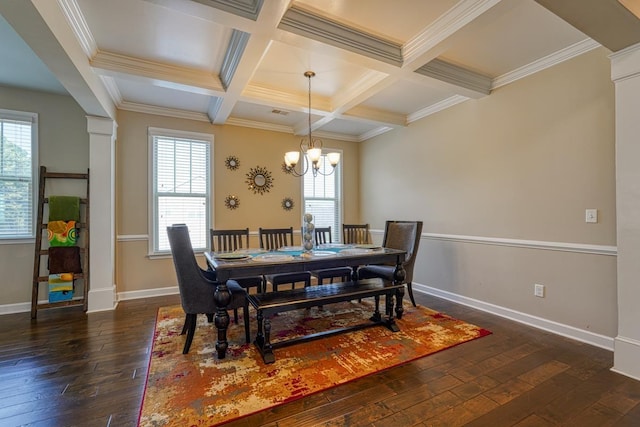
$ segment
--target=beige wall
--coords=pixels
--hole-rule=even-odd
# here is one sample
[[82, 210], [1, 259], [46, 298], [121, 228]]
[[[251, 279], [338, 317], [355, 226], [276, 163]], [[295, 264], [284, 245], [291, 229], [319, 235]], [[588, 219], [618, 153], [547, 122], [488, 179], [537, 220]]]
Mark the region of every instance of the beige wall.
[[[526, 247], [491, 246], [492, 238], [566, 244], [616, 246], [615, 201], [614, 88], [610, 78], [610, 63], [605, 49], [599, 49], [495, 90], [489, 97], [468, 101], [414, 123], [406, 128], [385, 134], [364, 143], [361, 149], [361, 218], [381, 230], [385, 219], [417, 219], [425, 222], [415, 281], [439, 289], [611, 337], [616, 335], [616, 257]], [[584, 222], [586, 208], [598, 208], [600, 220], [596, 225]], [[547, 296], [543, 299], [533, 297], [533, 283], [546, 284]], [[472, 236], [484, 244], [466, 242], [456, 236]], [[431, 233], [449, 235], [452, 239], [438, 240]], [[381, 163], [387, 173], [379, 173]]]
[[[72, 97], [10, 88], [0, 86], [0, 108], [21, 111], [38, 113], [39, 139], [39, 164], [46, 166], [49, 171], [72, 172], [86, 173], [89, 163], [89, 148], [86, 115]], [[31, 293], [34, 256], [34, 240], [19, 244], [0, 244], [0, 286], [2, 290], [0, 298], [0, 305], [22, 304], [31, 302]], [[82, 195], [86, 188], [74, 183], [50, 181], [47, 185], [47, 194], [73, 194]], [[41, 298], [46, 298], [45, 284], [41, 284]]]
[[[284, 153], [298, 147], [300, 138], [289, 134], [232, 126], [218, 126], [203, 122], [165, 117], [125, 111], [119, 111], [118, 117], [116, 218], [118, 239], [117, 246], [117, 293], [142, 291], [177, 285], [171, 259], [149, 259], [147, 238], [148, 230], [148, 154], [147, 127], [156, 127], [214, 134], [213, 164], [214, 182], [213, 225], [217, 228], [240, 228], [249, 227], [251, 232], [256, 232], [259, 227], [285, 227], [292, 226], [299, 231], [301, 214], [301, 184], [300, 179], [284, 173], [281, 169]], [[359, 147], [358, 143], [324, 140], [325, 146], [343, 150], [344, 214], [345, 221], [354, 221], [359, 218], [358, 201], [358, 169]], [[264, 195], [254, 194], [247, 188], [246, 175], [249, 169], [257, 166], [266, 167], [272, 174], [274, 180], [272, 189]], [[240, 159], [240, 168], [232, 172], [225, 167], [225, 160], [230, 154]], [[230, 210], [225, 207], [224, 200], [227, 195], [236, 195], [240, 202], [238, 210]], [[294, 210], [286, 211], [281, 208], [281, 200], [290, 196], [295, 202]], [[252, 244], [258, 245], [255, 239]], [[128, 297], [136, 294], [123, 295]]]

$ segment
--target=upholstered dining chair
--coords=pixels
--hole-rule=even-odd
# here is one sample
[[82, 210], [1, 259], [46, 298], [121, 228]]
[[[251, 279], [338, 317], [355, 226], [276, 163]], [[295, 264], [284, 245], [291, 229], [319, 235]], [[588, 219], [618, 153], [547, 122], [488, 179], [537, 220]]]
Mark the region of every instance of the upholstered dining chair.
[[343, 230], [343, 244], [366, 244], [370, 243], [370, 239], [369, 224], [343, 224], [342, 228]]
[[[415, 307], [416, 305], [412, 289], [412, 284], [415, 261], [419, 246], [423, 224], [423, 221], [386, 221], [382, 246], [386, 248], [397, 249], [406, 251], [406, 256], [403, 265], [405, 272], [405, 281], [411, 302]], [[369, 265], [358, 268], [358, 277], [362, 279], [379, 277], [388, 280], [393, 280], [393, 276], [395, 269], [395, 265]]]
[[[265, 250], [272, 251], [288, 246], [293, 246], [293, 227], [285, 228], [265, 228], [259, 227], [259, 233], [260, 247]], [[264, 287], [266, 292], [266, 282], [271, 283], [273, 291], [277, 291], [279, 285], [284, 284], [291, 284], [291, 289], [295, 288], [296, 283], [304, 283], [305, 287], [310, 285], [312, 275], [308, 272], [298, 272], [296, 273], [285, 273], [269, 275], [265, 276], [265, 283]]]
[[[214, 252], [229, 252], [249, 248], [249, 228], [243, 229], [210, 229], [210, 238], [211, 250]], [[249, 289], [255, 287], [258, 293], [263, 292], [264, 281], [262, 276], [251, 276], [234, 279], [244, 288]]]
[[[196, 260], [191, 243], [188, 228], [185, 224], [175, 224], [166, 228], [177, 277], [182, 307], [186, 315], [184, 324], [181, 334], [188, 333], [182, 354], [188, 354], [195, 332], [198, 314], [206, 314], [209, 321], [213, 322], [213, 315], [217, 308], [214, 298], [217, 282], [208, 278], [210, 272], [201, 269]], [[227, 308], [232, 309], [243, 308], [245, 335], [246, 342], [250, 343], [250, 333], [248, 303], [246, 290], [233, 280], [227, 280], [227, 286], [232, 297]]]

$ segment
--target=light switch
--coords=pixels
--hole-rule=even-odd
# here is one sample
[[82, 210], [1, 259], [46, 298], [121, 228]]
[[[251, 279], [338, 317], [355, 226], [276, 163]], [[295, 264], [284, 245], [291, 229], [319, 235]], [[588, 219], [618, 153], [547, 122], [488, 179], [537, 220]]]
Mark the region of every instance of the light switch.
[[585, 221], [588, 223], [597, 223], [598, 221], [598, 213], [597, 209], [586, 209], [585, 214]]

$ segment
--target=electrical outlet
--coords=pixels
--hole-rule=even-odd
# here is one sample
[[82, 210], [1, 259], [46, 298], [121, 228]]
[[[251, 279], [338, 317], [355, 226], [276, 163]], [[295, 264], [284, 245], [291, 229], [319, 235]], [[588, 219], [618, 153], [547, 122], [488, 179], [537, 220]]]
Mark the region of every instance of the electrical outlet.
[[544, 298], [545, 294], [545, 286], [541, 284], [534, 284], [534, 295], [537, 297]]

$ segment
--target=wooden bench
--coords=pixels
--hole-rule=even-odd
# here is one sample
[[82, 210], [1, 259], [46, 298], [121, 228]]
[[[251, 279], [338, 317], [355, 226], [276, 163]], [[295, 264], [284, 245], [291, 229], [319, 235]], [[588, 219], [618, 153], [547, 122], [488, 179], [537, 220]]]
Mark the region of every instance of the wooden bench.
[[[404, 284], [396, 284], [378, 279], [361, 280], [320, 285], [276, 292], [253, 294], [248, 295], [249, 302], [257, 311], [258, 331], [254, 343], [260, 352], [266, 364], [272, 363], [276, 360], [272, 350], [290, 345], [350, 331], [358, 330], [378, 325], [382, 325], [394, 332], [400, 331], [393, 317], [394, 309], [394, 295], [400, 305], [404, 291]], [[327, 331], [320, 332], [275, 343], [270, 343], [271, 325], [270, 316], [279, 313], [292, 310], [301, 309], [364, 298], [375, 297], [375, 311], [370, 319], [372, 323], [365, 323]], [[385, 296], [385, 305], [386, 319], [382, 316], [379, 310], [379, 302], [381, 294]]]

